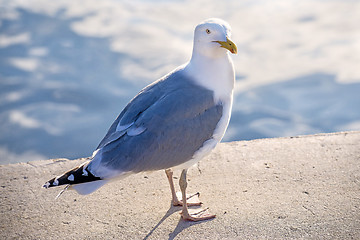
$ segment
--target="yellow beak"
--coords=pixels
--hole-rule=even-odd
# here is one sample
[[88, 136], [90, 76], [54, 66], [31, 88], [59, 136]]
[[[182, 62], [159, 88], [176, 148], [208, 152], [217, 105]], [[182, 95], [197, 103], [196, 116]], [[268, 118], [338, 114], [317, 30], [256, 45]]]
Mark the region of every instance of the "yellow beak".
[[226, 38], [226, 42], [222, 41], [213, 41], [219, 43], [221, 46], [222, 47], [230, 51], [231, 53], [236, 54], [237, 54], [237, 48], [235, 44], [228, 38]]

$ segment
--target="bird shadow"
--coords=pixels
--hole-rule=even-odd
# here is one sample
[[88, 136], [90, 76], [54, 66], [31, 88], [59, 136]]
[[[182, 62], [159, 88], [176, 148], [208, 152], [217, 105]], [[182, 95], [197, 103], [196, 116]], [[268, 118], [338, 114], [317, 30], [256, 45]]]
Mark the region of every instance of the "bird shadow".
[[[185, 229], [194, 225], [200, 224], [206, 222], [213, 220], [211, 219], [207, 220], [198, 222], [192, 222], [183, 220], [181, 216], [177, 225], [173, 231], [169, 234], [169, 240], [173, 240], [177, 235]], [[181, 211], [181, 207], [177, 206], [172, 206], [174, 205], [170, 204], [170, 207], [163, 217], [160, 220], [149, 232], [143, 239], [143, 240], [147, 240], [160, 225], [170, 216], [174, 213], [179, 211], [180, 209]]]
[[194, 222], [186, 221], [181, 218], [180, 219], [177, 226], [176, 227], [169, 235], [169, 236], [168, 240], [172, 240], [176, 238], [175, 237], [185, 229], [191, 227], [191, 226], [201, 224], [210, 221], [214, 220], [213, 219], [205, 220], [197, 222]]
[[174, 213], [178, 211], [179, 209], [179, 207], [176, 207], [171, 204], [170, 203], [170, 208], [168, 210], [162, 218], [150, 231], [144, 238], [143, 240], [144, 240], [148, 239], [157, 228], [170, 216]]

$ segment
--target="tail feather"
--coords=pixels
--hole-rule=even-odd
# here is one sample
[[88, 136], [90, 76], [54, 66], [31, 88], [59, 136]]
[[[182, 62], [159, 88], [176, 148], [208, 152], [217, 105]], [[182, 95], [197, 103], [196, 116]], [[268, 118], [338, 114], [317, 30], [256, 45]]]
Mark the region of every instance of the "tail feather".
[[67, 184], [71, 185], [76, 184], [91, 182], [99, 180], [103, 180], [99, 177], [94, 176], [91, 172], [87, 170], [87, 162], [67, 172], [60, 176], [58, 176], [50, 180], [43, 185], [44, 188], [46, 188], [58, 186]]

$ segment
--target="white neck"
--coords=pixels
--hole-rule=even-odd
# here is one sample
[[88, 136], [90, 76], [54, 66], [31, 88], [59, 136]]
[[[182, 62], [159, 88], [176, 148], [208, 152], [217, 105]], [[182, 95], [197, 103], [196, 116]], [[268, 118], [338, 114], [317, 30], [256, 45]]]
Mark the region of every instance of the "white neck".
[[208, 57], [201, 54], [193, 50], [193, 54], [191, 59], [185, 67], [184, 69], [185, 73], [193, 79], [197, 84], [210, 90], [214, 91], [214, 101], [217, 102], [221, 101], [226, 102], [230, 100], [229, 97], [232, 99], [232, 95], [235, 81], [234, 70], [233, 64], [231, 59], [227, 53], [222, 54], [215, 58]]

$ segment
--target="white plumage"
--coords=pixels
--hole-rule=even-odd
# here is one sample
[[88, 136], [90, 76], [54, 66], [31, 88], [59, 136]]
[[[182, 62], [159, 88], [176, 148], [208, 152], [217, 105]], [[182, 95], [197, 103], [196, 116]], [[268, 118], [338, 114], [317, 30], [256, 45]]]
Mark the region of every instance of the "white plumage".
[[[210, 152], [223, 137], [230, 119], [233, 97], [234, 81], [235, 77], [233, 64], [228, 52], [237, 53], [236, 45], [230, 40], [231, 29], [227, 23], [219, 19], [210, 19], [197, 25], [194, 36], [194, 47], [190, 61], [142, 90], [126, 107], [115, 121], [102, 141], [94, 152], [91, 160], [68, 172], [47, 182], [44, 187], [49, 187], [67, 184], [81, 194], [89, 194], [102, 186], [111, 180], [122, 178], [134, 173], [164, 169], [169, 180], [174, 205], [183, 205], [182, 215], [184, 219], [194, 221], [208, 219], [216, 216], [203, 211], [198, 215], [189, 214], [186, 197], [186, 173], [188, 168], [196, 163]], [[174, 188], [171, 169], [181, 169], [180, 185], [183, 201], [178, 200]]]

